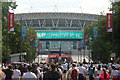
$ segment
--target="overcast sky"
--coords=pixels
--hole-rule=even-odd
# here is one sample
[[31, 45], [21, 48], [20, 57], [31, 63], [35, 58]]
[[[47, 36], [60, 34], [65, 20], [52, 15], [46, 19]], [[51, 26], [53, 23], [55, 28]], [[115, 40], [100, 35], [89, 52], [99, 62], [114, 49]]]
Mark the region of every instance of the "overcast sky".
[[16, 10], [13, 12], [18, 13], [24, 13], [39, 12], [68, 12], [83, 13], [81, 12], [85, 13], [96, 14], [100, 14], [100, 12], [108, 13], [109, 11], [109, 9], [107, 8], [109, 8], [111, 4], [110, 0], [14, 0], [16, 1], [18, 6]]

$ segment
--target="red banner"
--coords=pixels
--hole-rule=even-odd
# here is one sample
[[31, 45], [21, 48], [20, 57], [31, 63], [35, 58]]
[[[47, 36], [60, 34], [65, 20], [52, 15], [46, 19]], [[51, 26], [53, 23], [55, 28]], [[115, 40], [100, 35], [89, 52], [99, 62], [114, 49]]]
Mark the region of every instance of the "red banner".
[[30, 35], [30, 41], [33, 41], [34, 39], [34, 35]]
[[8, 13], [8, 31], [14, 31], [14, 13]]
[[41, 51], [42, 49], [42, 43], [39, 43], [38, 46], [38, 51]]
[[78, 42], [78, 48], [82, 47], [80, 46], [80, 42]]
[[106, 22], [106, 27], [107, 25], [106, 32], [112, 32], [112, 13], [107, 13]]
[[89, 35], [86, 35], [85, 38], [87, 41], [89, 39]]

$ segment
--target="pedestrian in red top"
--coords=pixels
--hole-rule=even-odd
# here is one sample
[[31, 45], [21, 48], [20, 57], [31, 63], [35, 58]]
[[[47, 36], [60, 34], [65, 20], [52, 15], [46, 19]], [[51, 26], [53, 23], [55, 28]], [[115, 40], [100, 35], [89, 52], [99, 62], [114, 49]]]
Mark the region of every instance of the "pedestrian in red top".
[[103, 68], [103, 72], [101, 73], [99, 77], [100, 77], [100, 80], [109, 80], [110, 76], [108, 73], [108, 71], [107, 73], [105, 68]]

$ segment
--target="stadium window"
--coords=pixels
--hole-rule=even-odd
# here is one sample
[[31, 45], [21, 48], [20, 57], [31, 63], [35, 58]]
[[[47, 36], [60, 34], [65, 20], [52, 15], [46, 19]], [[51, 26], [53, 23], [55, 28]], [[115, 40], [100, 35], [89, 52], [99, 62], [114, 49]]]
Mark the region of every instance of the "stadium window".
[[77, 49], [76, 48], [77, 41], [73, 41], [73, 49]]
[[46, 49], [49, 49], [50, 43], [49, 41], [46, 41]]

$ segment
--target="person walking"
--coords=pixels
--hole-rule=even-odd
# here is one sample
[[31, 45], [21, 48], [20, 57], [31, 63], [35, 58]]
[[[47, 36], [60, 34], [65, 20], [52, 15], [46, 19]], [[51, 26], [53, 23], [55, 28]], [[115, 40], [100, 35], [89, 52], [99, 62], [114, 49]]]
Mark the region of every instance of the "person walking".
[[98, 65], [98, 67], [96, 67], [94, 74], [94, 80], [99, 80], [99, 76], [102, 72], [102, 70], [101, 65]]
[[103, 68], [103, 72], [101, 73], [99, 77], [100, 79], [101, 80], [109, 80], [110, 76], [106, 70], [107, 69]]
[[79, 68], [78, 66], [79, 74], [79, 80], [85, 80], [87, 78], [85, 77], [87, 74], [87, 69], [86, 71], [85, 66], [84, 68], [81, 62]]
[[119, 75], [118, 73], [120, 72], [117, 70], [118, 69], [113, 66], [112, 68], [113, 70], [111, 72], [112, 80], [117, 80]]
[[73, 67], [69, 69], [67, 73], [67, 80], [78, 80], [78, 74], [79, 72], [77, 68], [75, 63], [73, 63], [72, 66]]
[[12, 75], [13, 80], [20, 80], [21, 76], [21, 73], [19, 69], [18, 71], [18, 66], [16, 64], [13, 71], [13, 77]]
[[59, 63], [56, 63], [56, 69], [60, 74], [60, 78], [61, 76], [60, 80], [62, 80], [63, 76], [62, 74], [63, 74], [61, 67]]
[[11, 64], [9, 64], [8, 67], [9, 68], [4, 71], [6, 76], [5, 79], [6, 80], [12, 80], [13, 73], [13, 69]]
[[32, 72], [32, 67], [30, 66], [27, 67], [27, 72], [24, 73], [22, 77], [22, 80], [37, 80], [37, 76]]
[[89, 80], [94, 80], [93, 76], [94, 76], [95, 67], [93, 67], [93, 63], [92, 62], [88, 70], [89, 78]]
[[36, 63], [31, 66], [33, 67], [32, 71], [37, 77], [39, 79], [41, 75], [40, 71], [37, 64]]
[[60, 78], [60, 73], [56, 70], [56, 66], [53, 64], [52, 63], [50, 67], [52, 68], [44, 74], [44, 80], [59, 80]]
[[21, 71], [21, 77], [26, 71], [27, 73], [27, 68], [25, 64], [21, 64], [18, 69]]
[[5, 76], [4, 72], [0, 69], [0, 80], [4, 80], [3, 79]]
[[65, 78], [67, 70], [68, 70], [68, 63], [65, 63], [65, 62], [61, 65], [63, 69], [63, 77]]

